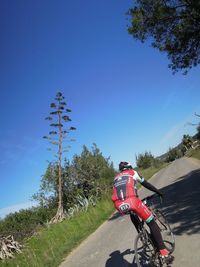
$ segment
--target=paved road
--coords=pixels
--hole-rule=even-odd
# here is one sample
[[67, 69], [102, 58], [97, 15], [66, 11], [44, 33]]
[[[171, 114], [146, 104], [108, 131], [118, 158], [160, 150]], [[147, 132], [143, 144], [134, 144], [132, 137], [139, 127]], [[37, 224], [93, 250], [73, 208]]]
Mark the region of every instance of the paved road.
[[[172, 267], [181, 267], [200, 266], [200, 196], [200, 161], [192, 159], [181, 158], [175, 161], [152, 178], [151, 182], [159, 188], [161, 188], [166, 197], [163, 210], [171, 225], [176, 238], [175, 261]], [[133, 249], [133, 243], [136, 233], [132, 225], [128, 216], [118, 216], [116, 213], [110, 220], [104, 223], [96, 232], [91, 235], [77, 248], [72, 252], [59, 267], [137, 267], [133, 262], [134, 253], [127, 253], [127, 249]], [[151, 192], [146, 189], [142, 189], [139, 196], [143, 197]]]

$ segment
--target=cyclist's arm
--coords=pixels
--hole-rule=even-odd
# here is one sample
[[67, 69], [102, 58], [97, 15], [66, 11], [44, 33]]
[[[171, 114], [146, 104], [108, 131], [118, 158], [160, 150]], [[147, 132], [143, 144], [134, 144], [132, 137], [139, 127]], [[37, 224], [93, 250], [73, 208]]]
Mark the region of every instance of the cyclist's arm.
[[141, 183], [145, 188], [146, 188], [153, 192], [157, 193], [159, 196], [162, 196], [162, 193], [155, 187], [151, 184], [145, 180]]
[[150, 183], [145, 180], [144, 177], [142, 177], [139, 173], [135, 171], [135, 174], [134, 175], [137, 180], [146, 188], [153, 192], [157, 193], [159, 196], [162, 196], [162, 193], [155, 187]]

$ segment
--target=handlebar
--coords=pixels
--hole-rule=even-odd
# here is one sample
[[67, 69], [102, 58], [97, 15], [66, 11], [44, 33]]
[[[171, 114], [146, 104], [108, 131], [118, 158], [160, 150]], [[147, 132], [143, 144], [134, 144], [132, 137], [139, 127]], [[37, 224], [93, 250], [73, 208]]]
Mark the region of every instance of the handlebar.
[[148, 196], [142, 199], [142, 202], [146, 203], [150, 202], [155, 199], [158, 199], [159, 198], [161, 204], [163, 201], [163, 200], [162, 196], [156, 195], [158, 194], [154, 194], [149, 196]]

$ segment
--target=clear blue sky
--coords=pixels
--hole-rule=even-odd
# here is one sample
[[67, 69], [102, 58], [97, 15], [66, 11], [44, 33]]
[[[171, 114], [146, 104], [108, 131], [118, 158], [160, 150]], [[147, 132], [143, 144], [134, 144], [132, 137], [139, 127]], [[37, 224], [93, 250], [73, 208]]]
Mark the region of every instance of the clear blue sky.
[[126, 15], [128, 8], [132, 5], [132, 1], [117, 0], [87, 1], [78, 0], [70, 1], [34, 0], [22, 1], [1, 0], [0, 5], [0, 29], [1, 33], [0, 52], [0, 151], [0, 215], [16, 208], [28, 206], [30, 198], [39, 188], [41, 176], [45, 171], [47, 160], [51, 160], [52, 156], [46, 150], [47, 145], [41, 137], [48, 133], [49, 129], [44, 119], [49, 114], [49, 105], [58, 90], [62, 91], [66, 98], [68, 105], [73, 111], [71, 115], [74, 124], [77, 128], [72, 137], [78, 139], [67, 156], [71, 158], [73, 154], [80, 152], [84, 144], [90, 148], [94, 141], [106, 157], [110, 156], [116, 166], [120, 160], [126, 160], [135, 163], [135, 154], [150, 151], [156, 156], [165, 152], [171, 147], [180, 142], [183, 134], [195, 134], [195, 128], [190, 126], [184, 126], [187, 121], [197, 122], [194, 112], [200, 112], [200, 93], [199, 86], [200, 82], [199, 67], [192, 70], [185, 76], [180, 73], [173, 75], [167, 66], [169, 62], [165, 54], [161, 54], [147, 43], [143, 44], [135, 41], [127, 32], [128, 17]]

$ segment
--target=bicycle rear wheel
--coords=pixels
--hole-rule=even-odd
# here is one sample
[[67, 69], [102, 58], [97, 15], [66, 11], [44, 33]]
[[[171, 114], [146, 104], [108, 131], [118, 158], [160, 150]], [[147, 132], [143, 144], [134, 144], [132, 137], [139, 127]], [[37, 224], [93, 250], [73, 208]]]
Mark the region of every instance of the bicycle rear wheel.
[[135, 250], [135, 259], [137, 266], [138, 267], [160, 267], [162, 266], [162, 262], [161, 261], [158, 253], [153, 245], [153, 244], [147, 233], [143, 232], [140, 232], [137, 236], [135, 240], [134, 248]]
[[156, 209], [155, 212], [155, 218], [156, 222], [158, 225], [160, 229], [163, 240], [166, 247], [171, 254], [174, 251], [175, 247], [175, 241], [173, 233], [169, 224], [167, 221], [167, 220], [164, 215], [160, 210]]

